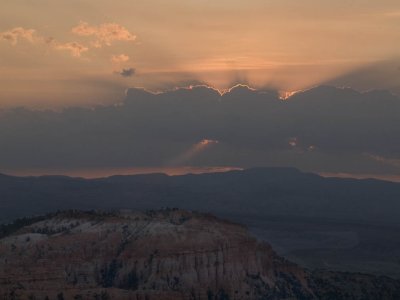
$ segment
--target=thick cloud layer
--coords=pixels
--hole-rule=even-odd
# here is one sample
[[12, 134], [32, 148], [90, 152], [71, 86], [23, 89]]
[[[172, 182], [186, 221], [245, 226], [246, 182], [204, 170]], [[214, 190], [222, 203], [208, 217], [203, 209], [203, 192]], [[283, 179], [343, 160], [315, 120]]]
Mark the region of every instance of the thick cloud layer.
[[119, 105], [92, 108], [70, 108], [60, 112], [19, 109], [3, 111], [0, 116], [0, 166], [4, 169], [117, 167], [194, 165], [201, 166], [295, 166], [304, 170], [326, 172], [373, 173], [399, 174], [400, 132], [400, 98], [384, 91], [375, 91], [360, 93], [354, 90], [323, 86], [296, 94], [286, 100], [281, 100], [276, 92], [254, 90], [244, 86], [237, 86], [223, 95], [211, 88], [201, 86], [156, 94], [141, 89], [128, 89], [125, 101]]

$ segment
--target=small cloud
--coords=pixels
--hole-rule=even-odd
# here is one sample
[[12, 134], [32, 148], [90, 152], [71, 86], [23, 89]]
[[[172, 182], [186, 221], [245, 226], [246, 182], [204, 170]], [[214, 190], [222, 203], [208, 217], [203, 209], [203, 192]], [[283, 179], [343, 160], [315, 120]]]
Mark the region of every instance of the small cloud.
[[83, 45], [76, 42], [67, 42], [69, 43], [59, 44], [55, 44], [54, 48], [58, 50], [65, 50], [70, 51], [71, 55], [76, 57], [80, 57], [82, 53], [88, 51], [89, 49], [89, 48]]
[[[80, 57], [83, 52], [89, 51], [89, 46], [74, 41], [68, 42], [59, 42], [56, 38], [43, 36], [39, 34], [33, 29], [29, 29], [21, 27], [16, 27], [0, 33], [0, 39], [8, 42], [15, 46], [21, 40], [25, 40], [35, 44], [45, 46], [57, 50], [65, 50], [70, 52], [73, 57]], [[137, 38], [124, 27], [115, 23], [105, 23], [98, 26], [91, 26], [85, 22], [81, 22], [80, 24], [72, 29], [72, 32], [80, 36], [91, 36], [96, 39], [91, 43], [92, 47], [102, 48], [105, 45], [110, 46], [113, 41], [133, 41]], [[120, 54], [111, 56], [111, 61], [115, 63], [121, 63], [129, 61], [129, 56], [125, 54]], [[119, 74], [124, 77], [129, 77], [135, 74], [135, 70], [131, 68], [129, 69], [123, 69]]]
[[199, 144], [205, 146], [214, 145], [219, 143], [219, 141], [217, 140], [208, 139], [204, 139], [200, 141]]
[[387, 158], [382, 156], [365, 153], [367, 154], [363, 154], [371, 159], [384, 164], [390, 165], [396, 167], [400, 167], [400, 159]]
[[100, 48], [105, 45], [110, 46], [113, 41], [134, 41], [137, 37], [131, 33], [124, 27], [118, 24], [114, 23], [105, 23], [98, 26], [91, 26], [86, 22], [80, 22], [76, 27], [72, 28], [72, 32], [80, 36], [93, 36], [97, 39], [92, 43], [94, 47]]
[[26, 29], [22, 27], [16, 27], [12, 29], [1, 33], [0, 34], [0, 39], [10, 42], [12, 45], [16, 45], [20, 39], [24, 39], [32, 43], [36, 40], [35, 33], [37, 32], [33, 29]]
[[114, 72], [117, 74], [121, 75], [123, 77], [131, 77], [135, 74], [136, 70], [133, 68], [124, 68], [120, 71]]
[[293, 137], [289, 139], [288, 142], [289, 146], [293, 147], [297, 147], [298, 145], [298, 139], [297, 137]]
[[124, 54], [119, 54], [121, 55], [112, 55], [111, 60], [112, 62], [117, 63], [121, 63], [129, 61], [130, 57], [129, 56]]
[[43, 42], [48, 45], [53, 45], [55, 42], [56, 44], [56, 42], [55, 38], [51, 37], [47, 37], [43, 39]]
[[37, 34], [36, 30], [32, 29], [26, 29], [22, 27], [16, 27], [7, 31], [0, 33], [0, 39], [5, 40], [9, 42], [13, 45], [17, 44], [19, 40], [23, 39], [35, 44], [39, 45], [43, 45], [53, 49], [60, 50], [65, 50], [69, 51], [75, 57], [80, 57], [82, 53], [88, 51], [89, 48], [79, 43], [75, 42], [70, 42], [62, 43], [58, 42], [55, 38], [51, 37], [47, 37]]

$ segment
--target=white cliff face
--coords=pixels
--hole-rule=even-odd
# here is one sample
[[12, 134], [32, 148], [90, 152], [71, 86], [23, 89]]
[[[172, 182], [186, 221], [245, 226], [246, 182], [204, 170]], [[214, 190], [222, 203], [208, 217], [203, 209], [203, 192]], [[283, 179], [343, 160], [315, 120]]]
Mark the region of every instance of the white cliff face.
[[175, 210], [146, 213], [127, 213], [115, 215], [105, 215], [78, 213], [62, 213], [23, 228], [0, 241], [0, 295], [20, 297], [34, 295], [39, 299], [46, 296], [55, 297], [61, 293], [65, 299], [80, 297], [90, 299], [96, 295], [122, 299], [311, 299], [315, 297], [309, 286], [306, 272], [276, 255], [268, 245], [260, 243], [252, 237], [244, 227], [207, 215]]

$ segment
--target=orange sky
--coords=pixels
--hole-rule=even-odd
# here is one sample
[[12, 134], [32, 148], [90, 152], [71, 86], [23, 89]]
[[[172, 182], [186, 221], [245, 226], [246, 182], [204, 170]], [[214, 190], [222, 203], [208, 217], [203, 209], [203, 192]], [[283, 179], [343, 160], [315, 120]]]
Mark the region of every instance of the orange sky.
[[287, 91], [302, 89], [327, 82], [370, 65], [396, 58], [400, 49], [400, 2], [391, 0], [370, 1], [362, 0], [342, 0], [332, 1], [310, 0], [297, 1], [289, 0], [213, 0], [169, 0], [167, 5], [165, 0], [132, 1], [124, 0], [107, 1], [75, 0], [64, 1], [44, 0], [36, 1], [22, 0], [2, 1], [0, 16], [0, 107], [22, 105], [44, 107], [53, 107], [82, 104], [112, 103], [121, 101], [126, 87], [141, 86], [157, 90], [198, 82], [206, 83], [219, 88], [226, 88], [236, 83], [246, 83], [256, 87], [267, 87]]

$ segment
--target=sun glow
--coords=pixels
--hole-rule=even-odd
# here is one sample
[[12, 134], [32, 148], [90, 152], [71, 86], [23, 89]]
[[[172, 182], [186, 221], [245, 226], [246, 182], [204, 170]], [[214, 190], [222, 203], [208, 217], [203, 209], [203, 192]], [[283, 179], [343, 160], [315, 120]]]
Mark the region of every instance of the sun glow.
[[190, 162], [190, 161], [202, 152], [209, 148], [218, 144], [219, 142], [218, 140], [208, 139], [204, 139], [193, 145], [187, 150], [183, 153], [177, 157], [170, 161], [169, 165], [183, 165]]

